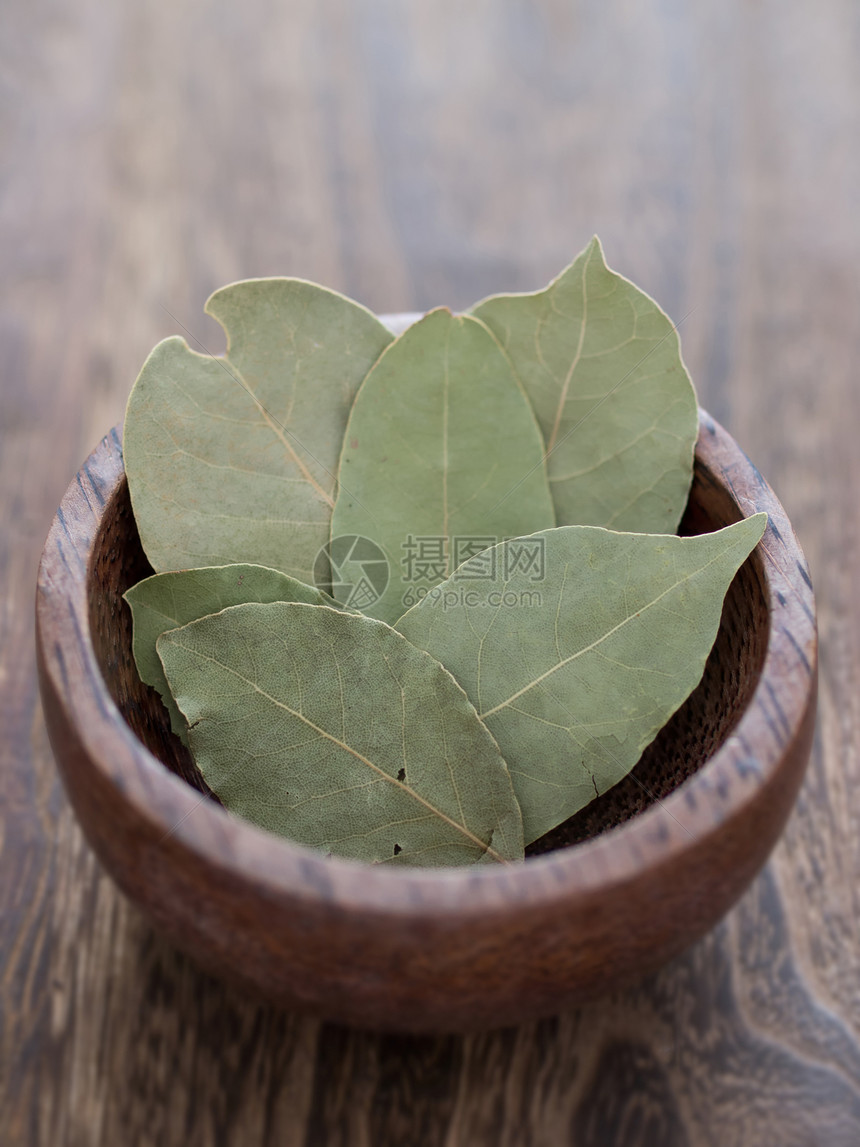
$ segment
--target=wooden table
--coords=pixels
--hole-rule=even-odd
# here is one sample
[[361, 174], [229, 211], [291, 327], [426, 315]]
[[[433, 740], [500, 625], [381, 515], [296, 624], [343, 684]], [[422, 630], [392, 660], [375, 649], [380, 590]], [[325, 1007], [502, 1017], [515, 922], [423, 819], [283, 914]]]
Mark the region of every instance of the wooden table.
[[[593, 5], [569, 0], [388, 1], [144, 0], [129, 5], [83, 0], [7, 0], [0, 17], [0, 433], [0, 756], [3, 809], [0, 868], [0, 1141], [5, 1145], [285, 1145], [363, 1147], [559, 1147], [565, 1145], [856, 1147], [860, 1137], [860, 632], [855, 624], [860, 330], [860, 22], [852, 0]], [[466, 1038], [406, 1038], [352, 1032], [253, 1005], [197, 972], [120, 897], [84, 843], [57, 779], [36, 692], [31, 615], [36, 563], [55, 505], [83, 457], [118, 419], [142, 359], [158, 338], [187, 329], [212, 353], [224, 340], [201, 306], [210, 290], [236, 277], [302, 275], [345, 291], [379, 312], [465, 305], [490, 292], [541, 287], [598, 231], [611, 264], [651, 292], [677, 321], [703, 404], [735, 434], [780, 494], [816, 575], [822, 643], [820, 725], [808, 778], [785, 836], [757, 882], [717, 931], [640, 988], [534, 1025]]]

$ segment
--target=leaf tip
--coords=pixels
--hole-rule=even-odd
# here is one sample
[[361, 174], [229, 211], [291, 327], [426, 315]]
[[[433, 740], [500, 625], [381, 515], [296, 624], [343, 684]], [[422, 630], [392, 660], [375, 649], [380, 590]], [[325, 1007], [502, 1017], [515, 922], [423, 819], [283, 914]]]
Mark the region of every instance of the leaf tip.
[[609, 270], [603, 246], [599, 236], [595, 233], [592, 237], [583, 254], [589, 262], [596, 257], [599, 264], [604, 270]]
[[752, 531], [755, 537], [756, 544], [761, 540], [767, 528], [769, 521], [769, 515], [764, 511], [759, 511], [748, 520], [757, 524], [757, 528]]

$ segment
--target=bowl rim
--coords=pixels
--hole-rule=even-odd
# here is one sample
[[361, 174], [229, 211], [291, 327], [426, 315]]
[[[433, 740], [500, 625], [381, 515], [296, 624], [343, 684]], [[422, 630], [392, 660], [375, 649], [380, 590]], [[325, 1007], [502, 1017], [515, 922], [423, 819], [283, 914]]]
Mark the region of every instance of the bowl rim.
[[[256, 892], [275, 898], [324, 900], [352, 914], [421, 921], [486, 917], [522, 906], [540, 909], [637, 880], [645, 868], [677, 863], [746, 807], [773, 778], [786, 751], [802, 733], [816, 686], [817, 642], [814, 599], [807, 564], [790, 523], [775, 494], [731, 436], [700, 407], [696, 461], [726, 484], [742, 517], [766, 510], [768, 527], [759, 545], [768, 618], [767, 644], [760, 674], [746, 709], [722, 746], [693, 774], [671, 792], [625, 822], [583, 842], [512, 865], [433, 869], [387, 868], [318, 853], [252, 825], [200, 794], [157, 759], [134, 734], [111, 697], [97, 661], [90, 630], [87, 585], [93, 546], [104, 513], [124, 481], [120, 426], [113, 429], [94, 450], [67, 489], [46, 541], [40, 565], [37, 598], [37, 640], [41, 668], [94, 769], [132, 805], [157, 843], [192, 854], [207, 867], [252, 883]], [[60, 585], [51, 572], [61, 565], [65, 574]]]

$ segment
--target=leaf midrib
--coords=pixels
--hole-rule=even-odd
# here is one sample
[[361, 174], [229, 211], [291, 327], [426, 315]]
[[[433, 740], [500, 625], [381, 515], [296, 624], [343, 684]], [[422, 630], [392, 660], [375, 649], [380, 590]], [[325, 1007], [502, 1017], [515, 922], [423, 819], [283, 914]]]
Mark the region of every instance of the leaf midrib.
[[559, 670], [595, 649], [630, 622], [660, 602], [664, 597], [673, 592], [680, 586], [702, 573], [725, 555], [717, 554], [704, 565], [684, 576], [634, 613], [629, 615], [590, 644], [558, 662], [532, 681], [492, 708], [479, 713], [480, 719], [485, 720], [510, 705], [532, 689], [539, 685]]
[[442, 430], [443, 448], [442, 471], [442, 498], [443, 508], [442, 535], [444, 539], [445, 555], [445, 570], [446, 578], [452, 572], [450, 568], [451, 561], [450, 544], [448, 533], [449, 512], [448, 497], [449, 444], [448, 440], [449, 432], [450, 349], [450, 337], [451, 327], [448, 323], [446, 334], [443, 381], [443, 421]]
[[285, 427], [281, 427], [258, 398], [254, 391], [236, 365], [225, 355], [223, 361], [228, 363], [235, 379], [251, 398], [269, 428], [284, 447], [293, 463], [306, 482], [313, 488], [328, 506], [334, 508], [334, 498], [315, 479], [285, 435], [292, 433]]
[[262, 697], [278, 708], [304, 723], [309, 729], [349, 754], [375, 772], [383, 779], [411, 797], [435, 815], [479, 847], [483, 852], [502, 864], [508, 863], [500, 854], [465, 827], [459, 824], [407, 785], [393, 777], [345, 741], [334, 736], [294, 709], [270, 695], [255, 682], [230, 666], [193, 648], [182, 644], [174, 639], [171, 643], [181, 649], [212, 664], [229, 673], [245, 684], [251, 687]]
[[593, 245], [584, 259], [582, 275], [582, 304], [583, 308], [577, 348], [563, 384], [550, 437], [547, 444], [546, 453], [547, 458], [554, 451], [558, 434], [566, 403], [572, 378], [581, 357], [587, 323], [588, 305], [586, 279], [587, 272], [593, 251]]

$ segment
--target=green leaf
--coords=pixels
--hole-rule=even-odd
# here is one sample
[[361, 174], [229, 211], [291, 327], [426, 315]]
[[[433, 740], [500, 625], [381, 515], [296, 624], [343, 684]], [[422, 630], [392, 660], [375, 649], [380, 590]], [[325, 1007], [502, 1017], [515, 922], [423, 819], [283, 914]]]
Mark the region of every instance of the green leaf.
[[191, 746], [203, 776], [229, 810], [305, 845], [365, 861], [436, 866], [519, 859], [523, 856], [522, 824], [509, 773], [492, 737], [478, 719], [469, 700], [447, 671], [380, 621], [315, 606], [277, 603], [239, 605], [162, 635], [156, 645], [175, 699], [188, 721]]
[[251, 602], [267, 603], [281, 601], [334, 606], [335, 602], [328, 595], [281, 572], [252, 564], [236, 564], [156, 574], [136, 584], [123, 595], [131, 609], [133, 620], [133, 653], [141, 680], [158, 691], [170, 715], [172, 730], [187, 744], [186, 724], [171, 695], [156, 648], [157, 639], [160, 634], [231, 606]]
[[[339, 470], [340, 485], [332, 519], [332, 538], [363, 538], [379, 547], [388, 566], [389, 585], [375, 602], [355, 594], [364, 573], [360, 561], [354, 577], [341, 569], [341, 586], [332, 589], [335, 597], [393, 623], [415, 599], [415, 594], [443, 580], [467, 556], [501, 539], [554, 525], [555, 518], [543, 464], [540, 433], [532, 411], [504, 353], [482, 323], [438, 308], [409, 328], [384, 353], [362, 384], [349, 419]], [[357, 554], [345, 554], [345, 563], [355, 560]]]
[[[699, 682], [718, 629], [723, 599], [735, 573], [763, 534], [767, 515], [759, 514], [717, 532], [689, 538], [610, 532], [597, 527], [561, 527], [496, 547], [496, 577], [481, 577], [477, 562], [469, 562], [400, 619], [396, 629], [445, 665], [462, 685], [498, 743], [508, 765], [522, 810], [526, 843], [531, 843], [622, 779], [636, 763], [642, 751]], [[525, 560], [543, 547], [542, 568]]]
[[247, 561], [278, 569], [306, 582], [311, 581], [315, 556], [328, 539], [338, 457], [349, 410], [361, 381], [392, 336], [368, 310], [336, 293], [296, 279], [263, 279], [237, 283], [217, 291], [205, 306], [227, 331], [228, 349], [224, 359], [198, 355], [180, 337], [167, 338], [152, 350], [131, 393], [124, 426], [124, 457], [132, 504], [144, 549], [156, 572]]
[[681, 358], [678, 337], [668, 317], [652, 299], [626, 279], [607, 268], [597, 236], [583, 253], [542, 292], [493, 296], [477, 304], [472, 310], [493, 332], [505, 348], [532, 403], [544, 435], [549, 479], [559, 525], [582, 524], [657, 533], [675, 532], [685, 507], [692, 477], [693, 454], [697, 433], [697, 404], [692, 384]]

